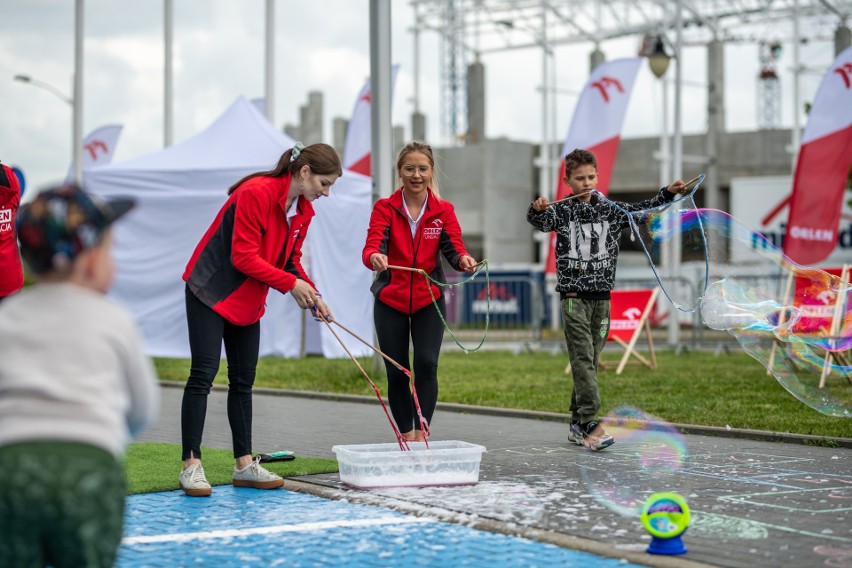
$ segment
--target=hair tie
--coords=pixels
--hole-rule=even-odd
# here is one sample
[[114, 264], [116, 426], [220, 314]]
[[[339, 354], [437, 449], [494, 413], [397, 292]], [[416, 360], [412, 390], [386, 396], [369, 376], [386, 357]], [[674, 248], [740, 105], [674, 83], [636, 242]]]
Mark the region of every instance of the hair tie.
[[301, 153], [305, 147], [303, 143], [297, 140], [292, 148], [290, 161], [291, 163], [295, 161]]

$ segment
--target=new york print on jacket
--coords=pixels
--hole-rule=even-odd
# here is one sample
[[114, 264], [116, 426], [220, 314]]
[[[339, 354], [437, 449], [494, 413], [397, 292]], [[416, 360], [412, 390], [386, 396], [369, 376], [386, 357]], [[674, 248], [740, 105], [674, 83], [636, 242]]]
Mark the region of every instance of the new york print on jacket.
[[619, 251], [619, 240], [623, 229], [629, 225], [627, 214], [618, 208], [633, 212], [657, 207], [673, 201], [675, 195], [662, 188], [656, 197], [636, 203], [610, 202], [593, 193], [588, 203], [577, 200], [568, 201], [551, 206], [540, 212], [530, 205], [527, 214], [527, 221], [542, 232], [556, 231], [556, 247], [555, 256], [557, 276], [556, 291], [561, 292], [600, 293], [608, 294], [613, 288]]

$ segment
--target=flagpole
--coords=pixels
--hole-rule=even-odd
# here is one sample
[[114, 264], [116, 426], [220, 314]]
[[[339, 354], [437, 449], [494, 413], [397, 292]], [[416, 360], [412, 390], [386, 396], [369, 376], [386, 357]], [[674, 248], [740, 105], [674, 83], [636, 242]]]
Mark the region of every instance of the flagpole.
[[[682, 169], [683, 149], [681, 112], [682, 108], [682, 82], [683, 44], [682, 37], [683, 19], [682, 14], [683, 0], [677, 0], [675, 16], [675, 29], [676, 33], [675, 50], [675, 83], [673, 127], [674, 133], [673, 138], [672, 175], [673, 179], [663, 183], [669, 183], [674, 180], [682, 178]], [[679, 228], [677, 224], [675, 236], [671, 239], [670, 270], [673, 285], [677, 285], [681, 267], [681, 245], [679, 237]], [[668, 343], [673, 347], [677, 348], [679, 344], [679, 310], [672, 305], [668, 325]], [[673, 209], [679, 206], [674, 204]]]
[[799, 13], [799, 4], [798, 0], [793, 0], [793, 90], [793, 123], [791, 131], [791, 171], [795, 169], [797, 161], [800, 144], [800, 77], [800, 54], [799, 50], [800, 38]]
[[[547, 0], [542, 0], [541, 21], [541, 71], [542, 77], [541, 120], [541, 140], [538, 160], [539, 172], [539, 196], [550, 196], [553, 189], [550, 180], [550, 164], [548, 146], [548, 134], [550, 130], [549, 110], [548, 58], [547, 29]], [[540, 256], [542, 260], [547, 259], [549, 239], [541, 239], [540, 244]]]
[[169, 147], [173, 141], [173, 0], [164, 0], [164, 106], [163, 143], [164, 147]]
[[391, 4], [390, 0], [370, 0], [371, 102], [371, 138], [372, 192], [373, 202], [377, 201], [384, 193], [389, 193], [393, 184], [392, 175], [392, 163], [391, 88]]
[[[370, 36], [371, 98], [370, 106], [371, 118], [371, 159], [372, 201], [376, 202], [385, 192], [390, 193], [393, 184], [392, 173], [391, 78], [391, 0], [370, 0]], [[374, 353], [373, 360], [373, 369], [376, 374], [385, 372], [382, 358]]]
[[84, 22], [84, 0], [76, 0], [75, 7], [75, 19], [74, 80], [72, 102], [73, 100], [72, 152], [74, 167], [73, 179], [75, 183], [82, 184], [82, 151], [83, 99], [83, 44]]
[[275, 90], [275, 15], [274, 0], [266, 0], [265, 33], [265, 95], [264, 108], [267, 119], [274, 124]]

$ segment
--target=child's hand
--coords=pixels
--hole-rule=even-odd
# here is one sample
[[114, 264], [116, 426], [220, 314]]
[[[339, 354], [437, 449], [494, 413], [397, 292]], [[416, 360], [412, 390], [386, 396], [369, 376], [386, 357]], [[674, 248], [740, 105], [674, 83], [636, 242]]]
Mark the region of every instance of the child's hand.
[[682, 179], [678, 179], [666, 188], [669, 193], [676, 194], [683, 194], [687, 192], [687, 185]]
[[546, 197], [540, 197], [533, 202], [533, 207], [536, 211], [540, 212], [545, 210], [548, 205], [548, 201]]

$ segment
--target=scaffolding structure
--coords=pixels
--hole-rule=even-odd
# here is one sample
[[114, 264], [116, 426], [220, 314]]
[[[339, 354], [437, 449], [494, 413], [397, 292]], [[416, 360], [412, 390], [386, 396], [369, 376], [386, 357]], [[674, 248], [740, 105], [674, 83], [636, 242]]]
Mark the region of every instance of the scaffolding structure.
[[760, 66], [757, 89], [757, 123], [759, 129], [775, 129], [780, 127], [781, 107], [781, 92], [780, 83], [777, 71], [777, 63], [781, 48], [780, 42], [762, 42], [760, 46], [759, 54]]
[[441, 3], [441, 16], [445, 30], [441, 44], [441, 59], [440, 63], [441, 85], [442, 131], [451, 143], [463, 141], [467, 128], [467, 56], [466, 49], [464, 0], [447, 0]]
[[688, 30], [688, 36], [683, 45], [705, 45], [711, 41], [759, 44], [772, 38], [793, 42], [797, 36], [814, 40], [829, 41], [837, 27], [852, 19], [852, 0], [595, 0], [412, 0], [419, 14], [419, 29], [438, 33], [441, 38], [442, 133], [446, 142], [455, 142], [466, 133], [466, 67], [478, 56], [510, 50], [527, 49], [551, 50], [555, 46], [574, 44], [598, 45], [612, 39], [676, 33], [676, 11], [682, 14], [681, 31]]

